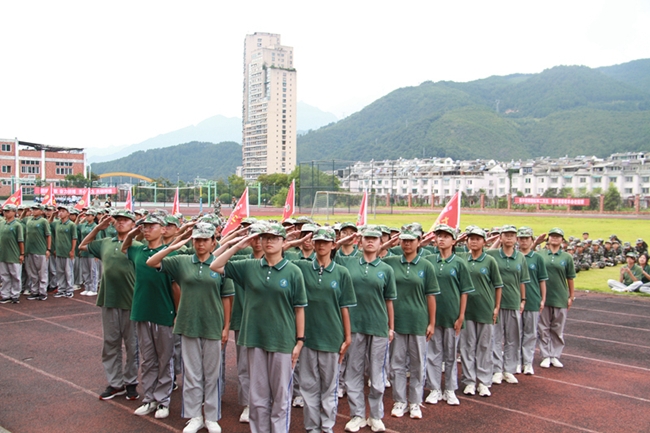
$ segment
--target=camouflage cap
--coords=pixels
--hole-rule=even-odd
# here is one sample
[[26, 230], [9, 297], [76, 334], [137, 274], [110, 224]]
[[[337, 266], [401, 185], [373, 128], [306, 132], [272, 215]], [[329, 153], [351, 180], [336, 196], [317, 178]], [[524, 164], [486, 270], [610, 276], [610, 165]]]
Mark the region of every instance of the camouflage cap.
[[437, 235], [438, 232], [444, 232], [450, 234], [454, 240], [457, 238], [456, 230], [453, 228], [445, 224], [439, 224], [434, 227], [434, 231]]
[[266, 230], [269, 224], [263, 221], [257, 221], [259, 222], [250, 225], [248, 229], [249, 230], [249, 234], [258, 234], [265, 233]]
[[500, 232], [501, 234], [506, 233], [517, 233], [517, 228], [513, 225], [505, 225], [501, 227]]
[[122, 217], [130, 219], [134, 221], [136, 220], [135, 215], [132, 211], [125, 209], [116, 210], [112, 215], [114, 218], [118, 217]]
[[205, 222], [198, 222], [193, 228], [191, 237], [194, 239], [199, 238], [204, 239], [208, 238], [212, 238], [215, 234], [215, 226], [209, 223]]
[[569, 238], [569, 241], [573, 241], [575, 238], [573, 236], [569, 236], [568, 240]]
[[399, 236], [399, 239], [406, 240], [414, 240], [422, 236], [422, 226], [418, 223], [413, 223], [402, 226]]
[[341, 223], [336, 223], [331, 227], [336, 231], [340, 231], [341, 229]]
[[556, 227], [549, 230], [548, 235], [559, 235], [563, 237], [564, 239], [564, 231], [561, 229]]
[[96, 216], [97, 215], [97, 211], [93, 209], [89, 209], [85, 211], [86, 215]]
[[285, 226], [290, 226], [295, 224], [296, 222], [296, 220], [292, 218], [288, 218], [282, 222], [282, 225]]
[[4, 211], [17, 211], [17, 206], [13, 204], [5, 204], [2, 209]]
[[378, 226], [382, 234], [390, 235], [391, 233], [390, 229], [388, 226], [384, 225], [380, 225]]
[[27, 209], [27, 206], [23, 204], [17, 206], [17, 210], [22, 210]]
[[69, 210], [67, 206], [63, 204], [59, 204], [57, 205], [56, 206], [57, 211], [59, 209]]
[[588, 244], [591, 244], [593, 241], [590, 239], [586, 239], [584, 242]]
[[570, 244], [570, 245], [567, 246], [567, 251], [570, 250], [575, 250], [575, 246]]
[[165, 218], [158, 214], [152, 213], [148, 215], [142, 220], [142, 224], [158, 224], [162, 226], [166, 226]]
[[181, 223], [181, 221], [175, 216], [169, 215], [164, 218], [166, 225], [175, 225], [176, 227], [180, 227]]
[[346, 228], [352, 228], [356, 231], [358, 231], [358, 228], [356, 224], [352, 222], [344, 222], [340, 224], [340, 230], [342, 230]]
[[45, 210], [45, 206], [41, 204], [36, 203], [31, 206], [31, 209]]
[[296, 218], [295, 223], [296, 224], [314, 224], [314, 220], [306, 216], [300, 216]]
[[401, 230], [395, 227], [390, 227], [391, 234], [395, 233], [399, 233], [400, 231]]
[[45, 209], [45, 210], [49, 211], [53, 211], [56, 210], [56, 207], [52, 205], [44, 205]]
[[585, 246], [583, 242], [578, 242], [576, 245], [576, 247], [583, 247]]
[[605, 244], [611, 244], [613, 243], [609, 240], [605, 240], [604, 243]]
[[468, 230], [466, 230], [466, 232], [468, 236], [472, 235], [476, 235], [481, 237], [484, 239], [486, 238], [486, 234], [484, 230], [479, 227], [475, 226], [473, 226]]
[[274, 224], [269, 224], [265, 227], [265, 231], [261, 234], [269, 234], [277, 236], [284, 238], [286, 238], [287, 234], [285, 229], [282, 225], [277, 223], [272, 223]]
[[636, 242], [638, 244], [642, 243], [644, 242], [642, 238], [638, 238]]
[[252, 217], [250, 217], [242, 219], [241, 224], [246, 224], [250, 225], [255, 223], [258, 221], [257, 219]]
[[139, 209], [134, 212], [136, 215], [140, 215], [145, 216], [149, 214], [149, 211], [143, 208], [142, 208], [140, 209]]
[[629, 252], [627, 253], [626, 254], [626, 259], [627, 257], [631, 257], [634, 258], [636, 261], [637, 256], [635, 252]]
[[519, 228], [517, 232], [517, 237], [533, 237], [533, 232], [532, 228], [523, 226]]
[[315, 224], [304, 224], [301, 228], [301, 233], [304, 232], [308, 232], [315, 233], [319, 228], [319, 226]]
[[601, 241], [599, 240], [595, 240], [593, 243], [594, 246], [599, 246], [601, 245]]
[[375, 237], [380, 238], [382, 234], [380, 229], [379, 226], [375, 225], [368, 225], [362, 230], [361, 231], [361, 236], [364, 237]]
[[624, 242], [624, 246], [626, 247], [630, 247], [631, 246], [630, 242]]
[[329, 227], [320, 227], [314, 234], [312, 240], [316, 241], [320, 240], [321, 241], [335, 242], [336, 238], [336, 234], [333, 228]]
[[69, 213], [75, 215], [79, 215], [80, 211], [74, 207], [73, 206], [69, 206], [68, 209]]

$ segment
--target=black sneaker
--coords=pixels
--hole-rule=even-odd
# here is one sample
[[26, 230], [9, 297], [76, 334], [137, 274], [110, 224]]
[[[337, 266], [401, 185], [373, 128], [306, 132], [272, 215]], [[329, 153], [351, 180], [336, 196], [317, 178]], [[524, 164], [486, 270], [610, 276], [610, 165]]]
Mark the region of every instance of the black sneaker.
[[57, 291], [54, 295], [55, 298], [61, 298], [66, 296], [65, 292], [59, 291], [57, 289]]
[[4, 304], [12, 302], [12, 299], [7, 297], [8, 298], [1, 298], [0, 300], [0, 304]]
[[20, 302], [19, 298], [12, 298], [11, 301], [12, 304], [19, 304]]
[[109, 385], [106, 389], [99, 397], [100, 400], [109, 400], [119, 395], [123, 395], [127, 392], [126, 391], [124, 387], [120, 388], [115, 388]]
[[47, 300], [48, 296], [47, 298], [47, 295], [40, 295], [38, 298], [39, 301], [43, 301]]
[[137, 384], [132, 384], [130, 385], [126, 385], [126, 399], [129, 400], [136, 400], [140, 397], [137, 391]]
[[65, 297], [68, 298], [73, 298], [74, 295], [73, 292], [67, 292], [66, 294], [65, 292]]
[[27, 298], [27, 300], [38, 300], [40, 297], [40, 295], [38, 294], [30, 294]]

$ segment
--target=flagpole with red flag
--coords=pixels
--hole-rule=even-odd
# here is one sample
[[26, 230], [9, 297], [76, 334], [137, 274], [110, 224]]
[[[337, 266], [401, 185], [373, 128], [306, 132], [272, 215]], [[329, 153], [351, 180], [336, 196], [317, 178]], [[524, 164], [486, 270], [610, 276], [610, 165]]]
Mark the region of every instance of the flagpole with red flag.
[[283, 214], [282, 222], [286, 221], [289, 218], [294, 214], [295, 208], [295, 178], [292, 182], [288, 191], [284, 207]]
[[362, 199], [359, 211], [356, 225], [358, 226], [362, 226], [367, 224], [367, 211], [368, 193], [365, 189]]
[[172, 210], [172, 215], [175, 215], [180, 213], [179, 196], [179, 189], [177, 186], [176, 190], [173, 203]]
[[221, 233], [222, 238], [230, 232], [236, 229], [240, 225], [242, 220], [249, 217], [248, 189], [247, 186], [243, 193], [229, 217], [227, 222]]
[[89, 206], [90, 200], [90, 189], [86, 188], [82, 197], [75, 205], [74, 208], [78, 210], [82, 210], [84, 206], [85, 207]]
[[8, 204], [12, 204], [18, 206], [22, 205], [22, 189], [19, 185], [18, 188], [9, 198], [8, 196], [7, 200], [3, 203], [3, 207]]
[[432, 231], [436, 225], [440, 224], [444, 224], [456, 229], [460, 228], [460, 209], [461, 205], [460, 200], [461, 194], [458, 190], [453, 197], [449, 201], [443, 209], [431, 228], [430, 231]]
[[131, 187], [129, 187], [126, 199], [125, 205], [125, 209], [131, 211], [133, 211], [133, 203], [132, 196]]
[[54, 185], [50, 182], [48, 189], [48, 191], [45, 196], [42, 203], [44, 205], [56, 206], [56, 202], [54, 194], [54, 189], [53, 191]]

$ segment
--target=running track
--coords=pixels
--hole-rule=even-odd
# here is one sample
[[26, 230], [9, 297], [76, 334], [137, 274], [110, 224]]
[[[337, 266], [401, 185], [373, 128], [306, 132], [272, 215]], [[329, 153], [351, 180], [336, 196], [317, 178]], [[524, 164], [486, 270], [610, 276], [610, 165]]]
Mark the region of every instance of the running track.
[[[650, 299], [610, 295], [578, 293], [565, 330], [567, 348], [563, 357], [564, 369], [541, 369], [536, 358], [535, 376], [518, 375], [518, 385], [493, 385], [491, 398], [462, 396], [459, 389], [460, 407], [451, 407], [442, 402], [435, 406], [423, 407], [423, 420], [389, 417], [392, 401], [389, 388], [384, 399], [386, 414], [384, 421], [389, 432], [445, 432], [478, 431], [482, 433], [511, 431], [544, 432], [649, 432], [650, 426]], [[73, 299], [50, 297], [46, 302], [28, 301], [23, 296], [19, 305], [0, 304], [0, 427], [14, 433], [29, 432], [142, 432], [181, 431], [186, 421], [180, 418], [181, 390], [173, 393], [169, 419], [157, 420], [152, 416], [140, 417], [131, 414], [141, 401], [126, 401], [122, 396], [104, 403], [96, 398], [106, 385], [100, 360], [101, 348], [100, 310], [91, 303], [95, 300], [79, 296], [77, 291]], [[237, 422], [240, 410], [236, 400], [234, 345], [231, 340], [228, 349], [226, 367], [227, 381], [221, 424], [224, 432], [249, 432], [248, 425]], [[340, 400], [338, 421], [335, 431], [342, 432], [349, 413], [346, 398]], [[303, 432], [301, 408], [292, 410], [291, 432]]]

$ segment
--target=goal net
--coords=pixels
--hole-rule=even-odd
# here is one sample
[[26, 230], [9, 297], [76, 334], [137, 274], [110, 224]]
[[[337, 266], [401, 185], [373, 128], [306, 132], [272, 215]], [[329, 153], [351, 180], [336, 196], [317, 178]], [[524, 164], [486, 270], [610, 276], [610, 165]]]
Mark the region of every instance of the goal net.
[[[363, 196], [363, 192], [322, 191], [316, 191], [314, 197], [311, 213], [311, 217], [325, 217], [328, 222], [332, 218], [339, 220], [349, 220], [356, 221], [356, 217], [358, 213]], [[369, 195], [368, 202], [368, 209], [367, 214], [375, 213], [376, 204], [375, 195]]]

